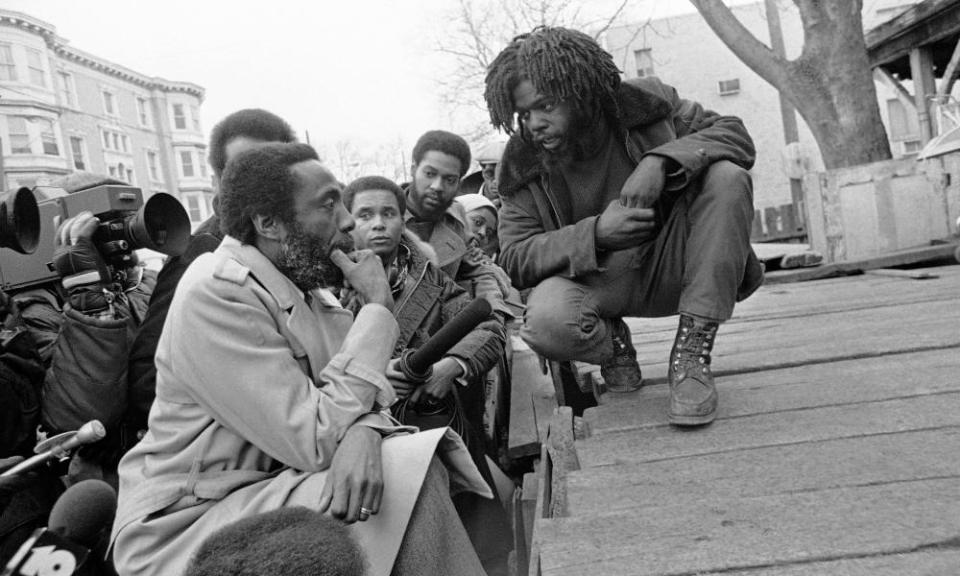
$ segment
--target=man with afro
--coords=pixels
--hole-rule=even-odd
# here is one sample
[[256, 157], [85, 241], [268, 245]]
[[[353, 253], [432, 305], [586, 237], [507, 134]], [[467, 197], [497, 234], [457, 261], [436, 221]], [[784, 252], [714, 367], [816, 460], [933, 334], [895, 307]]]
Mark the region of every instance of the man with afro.
[[[127, 448], [136, 442], [138, 434], [146, 428], [147, 415], [155, 396], [156, 370], [154, 362], [157, 345], [176, 287], [190, 263], [200, 255], [215, 250], [222, 240], [219, 215], [215, 214], [199, 226], [191, 237], [185, 254], [167, 259], [157, 279], [157, 284], [149, 303], [149, 309], [132, 345], [129, 360], [128, 380], [131, 406], [126, 417], [125, 432]], [[295, 142], [296, 136], [290, 125], [277, 115], [262, 109], [242, 109], [225, 117], [212, 129], [209, 151], [209, 161], [213, 171], [214, 190], [219, 191], [221, 177], [228, 161], [249, 148], [268, 142]], [[220, 198], [214, 198], [216, 207]]]
[[739, 118], [717, 114], [678, 96], [676, 90], [653, 77], [623, 81], [611, 55], [586, 34], [565, 28], [541, 27], [515, 38], [488, 67], [485, 97], [493, 126], [512, 135], [501, 162], [500, 263], [520, 290], [530, 289], [521, 335], [536, 352], [558, 361], [575, 360], [599, 364], [608, 391], [638, 390], [643, 382], [624, 317], [657, 317], [681, 314], [669, 362], [670, 423], [680, 426], [705, 425], [714, 420], [718, 400], [709, 361], [718, 325], [732, 316], [734, 303], [748, 296], [762, 283], [763, 271], [749, 243], [753, 211], [750, 169], [756, 157], [752, 141]]

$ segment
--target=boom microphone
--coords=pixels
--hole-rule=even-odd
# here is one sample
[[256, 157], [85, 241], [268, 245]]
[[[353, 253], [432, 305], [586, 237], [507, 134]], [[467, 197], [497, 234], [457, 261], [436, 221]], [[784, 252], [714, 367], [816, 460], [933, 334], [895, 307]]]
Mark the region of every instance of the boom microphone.
[[[98, 554], [103, 552], [101, 544], [114, 519], [117, 503], [116, 493], [110, 485], [100, 480], [91, 479], [77, 483], [65, 491], [55, 503], [49, 516], [48, 527], [37, 529], [10, 560], [3, 571], [1, 576], [69, 576], [78, 573], [91, 555], [91, 549], [96, 549]], [[91, 566], [96, 568], [100, 565], [92, 560]]]
[[440, 360], [455, 345], [481, 323], [489, 318], [492, 312], [492, 308], [489, 302], [483, 298], [477, 298], [463, 309], [416, 350], [410, 349], [406, 350], [400, 359], [399, 366], [401, 370], [408, 379], [418, 381], [426, 381], [431, 376], [433, 364]]
[[91, 420], [79, 428], [74, 435], [62, 443], [58, 444], [43, 452], [27, 459], [2, 473], [0, 477], [14, 476], [29, 470], [80, 446], [98, 441], [105, 437], [107, 431], [99, 420]]

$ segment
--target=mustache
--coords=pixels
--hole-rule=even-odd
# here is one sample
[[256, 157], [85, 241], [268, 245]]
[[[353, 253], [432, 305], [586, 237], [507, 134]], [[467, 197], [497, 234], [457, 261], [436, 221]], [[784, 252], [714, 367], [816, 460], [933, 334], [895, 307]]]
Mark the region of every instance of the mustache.
[[355, 242], [349, 234], [345, 234], [338, 240], [331, 243], [329, 252], [332, 253], [336, 248], [347, 254], [355, 250]]

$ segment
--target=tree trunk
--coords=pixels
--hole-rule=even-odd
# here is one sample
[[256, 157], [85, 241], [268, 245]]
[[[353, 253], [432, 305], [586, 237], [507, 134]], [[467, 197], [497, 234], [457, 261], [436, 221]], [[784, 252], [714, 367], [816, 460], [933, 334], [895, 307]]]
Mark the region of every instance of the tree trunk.
[[753, 36], [720, 0], [690, 0], [717, 35], [744, 63], [781, 92], [805, 119], [816, 140], [827, 169], [863, 164], [891, 158], [889, 143], [881, 118], [876, 91], [865, 45], [861, 19], [862, 0], [793, 0], [799, 8], [805, 35], [805, 43], [800, 57], [792, 61], [780, 57]]

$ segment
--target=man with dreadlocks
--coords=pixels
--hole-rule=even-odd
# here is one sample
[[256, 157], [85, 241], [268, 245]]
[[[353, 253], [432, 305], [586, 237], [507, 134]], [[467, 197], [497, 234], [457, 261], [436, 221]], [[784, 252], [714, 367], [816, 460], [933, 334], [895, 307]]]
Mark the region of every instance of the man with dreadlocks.
[[530, 288], [521, 335], [536, 352], [555, 360], [576, 360], [599, 364], [608, 391], [633, 391], [643, 384], [624, 316], [660, 317], [681, 314], [669, 365], [670, 423], [681, 426], [706, 425], [714, 420], [718, 398], [709, 364], [718, 324], [731, 317], [735, 302], [747, 297], [762, 283], [763, 269], [748, 243], [753, 213], [750, 169], [755, 155], [752, 142], [739, 118], [719, 115], [677, 95], [676, 90], [653, 78], [622, 81], [611, 56], [585, 33], [557, 27], [541, 27], [514, 39], [494, 60], [487, 72], [485, 97], [494, 126], [512, 135], [503, 157], [499, 185], [502, 202], [500, 216], [501, 264], [519, 289]]

